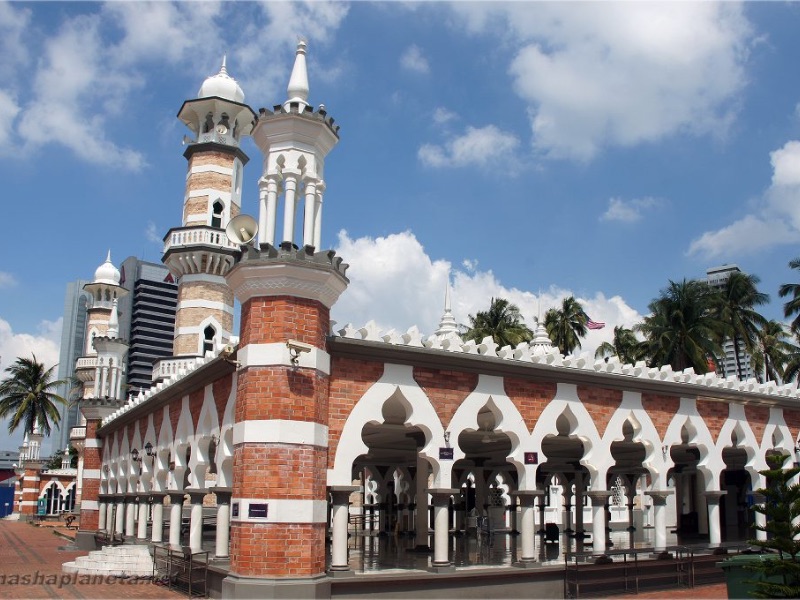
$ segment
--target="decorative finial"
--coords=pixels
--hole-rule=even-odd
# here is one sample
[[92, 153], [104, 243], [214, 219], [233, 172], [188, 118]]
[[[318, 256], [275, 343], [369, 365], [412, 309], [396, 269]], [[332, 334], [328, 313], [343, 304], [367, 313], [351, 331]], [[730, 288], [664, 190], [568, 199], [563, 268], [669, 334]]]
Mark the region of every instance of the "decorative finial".
[[448, 279], [445, 292], [445, 302], [444, 313], [440, 321], [439, 327], [434, 333], [435, 336], [441, 339], [458, 335], [458, 325], [451, 311], [450, 288]]
[[224, 54], [223, 57], [220, 72], [220, 74], [227, 75], [228, 75], [226, 67], [226, 54]]
[[118, 299], [114, 298], [112, 302], [112, 307], [111, 314], [109, 320], [107, 334], [109, 338], [117, 338], [119, 333], [118, 304]]
[[110, 249], [108, 249], [107, 254], [106, 262], [111, 262], [111, 253]]
[[288, 102], [299, 102], [307, 104], [309, 89], [306, 61], [306, 49], [307, 45], [304, 39], [300, 38], [297, 45], [295, 61], [287, 88], [288, 98]]

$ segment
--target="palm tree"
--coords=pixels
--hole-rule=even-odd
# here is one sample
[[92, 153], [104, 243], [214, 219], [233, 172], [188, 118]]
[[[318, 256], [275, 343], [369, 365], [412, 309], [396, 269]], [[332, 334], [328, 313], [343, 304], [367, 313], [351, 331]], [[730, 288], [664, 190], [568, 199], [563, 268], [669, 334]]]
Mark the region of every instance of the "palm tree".
[[620, 326], [615, 326], [614, 329], [612, 342], [603, 342], [597, 349], [595, 353], [595, 358], [603, 358], [616, 355], [623, 364], [634, 364], [644, 357], [644, 348], [643, 344], [636, 336], [635, 332], [631, 329]]
[[720, 355], [721, 349], [718, 340], [726, 327], [712, 312], [714, 292], [705, 282], [685, 279], [681, 282], [670, 281], [668, 286], [660, 292], [660, 296], [651, 302], [648, 307], [651, 312], [636, 329], [645, 335], [646, 352], [651, 366], [661, 366], [669, 363], [675, 371], [693, 367], [697, 373], [706, 373], [709, 369], [708, 359]]
[[67, 381], [63, 380], [52, 380], [55, 366], [45, 370], [43, 363], [38, 363], [34, 354], [31, 358], [19, 358], [5, 370], [9, 376], [0, 383], [0, 418], [10, 417], [8, 428], [9, 433], [13, 433], [21, 424], [25, 433], [32, 434], [36, 428], [46, 436], [51, 434], [51, 422], [58, 427], [60, 419], [58, 405], [67, 403], [62, 397], [52, 391]]
[[560, 352], [564, 355], [573, 353], [575, 349], [581, 349], [581, 339], [587, 335], [587, 324], [588, 318], [582, 306], [572, 295], [563, 299], [560, 309], [551, 308], [545, 314], [544, 324], [548, 334], [553, 343], [558, 347]]
[[[759, 380], [785, 382], [795, 376], [800, 363], [800, 347], [790, 341], [790, 336], [783, 323], [773, 320], [765, 322], [758, 332], [757, 344], [752, 356], [753, 367]], [[786, 377], [787, 367], [792, 377]]]
[[523, 319], [517, 306], [502, 298], [491, 298], [489, 310], [485, 311], [479, 311], [475, 316], [469, 315], [470, 325], [462, 335], [462, 339], [469, 340], [481, 341], [486, 337], [491, 337], [501, 347], [509, 345], [515, 346], [522, 342], [530, 341], [533, 337], [531, 330], [523, 323]]
[[[784, 304], [784, 317], [790, 317], [796, 315], [791, 324], [791, 328], [794, 333], [800, 332], [800, 284], [794, 283], [789, 284], [782, 284], [779, 289], [779, 296], [783, 298], [791, 295], [791, 299]], [[800, 270], [800, 258], [796, 258], [789, 262], [789, 267], [793, 269]]]
[[727, 339], [732, 340], [737, 369], [737, 375], [740, 380], [744, 377], [741, 356], [744, 351], [752, 355], [755, 350], [759, 331], [768, 321], [753, 308], [768, 303], [770, 299], [768, 295], [758, 291], [757, 286], [760, 280], [757, 276], [736, 271], [730, 274], [723, 284], [717, 291], [713, 299], [713, 310], [717, 319], [726, 324], [726, 330], [719, 341], [722, 346]]

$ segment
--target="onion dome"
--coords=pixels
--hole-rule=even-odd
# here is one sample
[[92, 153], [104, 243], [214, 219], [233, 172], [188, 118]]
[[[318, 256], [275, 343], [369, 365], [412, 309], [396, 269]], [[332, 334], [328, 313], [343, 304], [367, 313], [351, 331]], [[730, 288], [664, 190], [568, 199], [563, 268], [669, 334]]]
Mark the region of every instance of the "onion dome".
[[99, 283], [117, 286], [120, 284], [120, 271], [115, 267], [111, 261], [111, 255], [109, 250], [106, 260], [103, 264], [99, 266], [95, 272], [93, 283]]
[[228, 73], [226, 69], [226, 58], [223, 57], [221, 68], [218, 74], [208, 77], [201, 86], [198, 92], [198, 98], [215, 97], [219, 97], [223, 99], [239, 103], [244, 103], [244, 93], [242, 89], [235, 80]]

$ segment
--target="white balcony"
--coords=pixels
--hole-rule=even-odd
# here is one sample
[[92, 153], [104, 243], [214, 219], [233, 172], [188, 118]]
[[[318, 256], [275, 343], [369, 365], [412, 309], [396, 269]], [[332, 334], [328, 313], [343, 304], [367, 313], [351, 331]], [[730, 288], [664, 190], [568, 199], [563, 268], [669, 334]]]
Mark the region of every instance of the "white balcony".
[[189, 357], [187, 358], [176, 358], [164, 359], [157, 361], [154, 365], [152, 376], [152, 381], [156, 382], [164, 380], [175, 375], [181, 374], [187, 371], [189, 365], [196, 363], [198, 357]]
[[216, 228], [204, 226], [188, 227], [172, 229], [165, 241], [164, 253], [173, 250], [199, 245], [220, 247], [235, 250], [239, 250], [239, 245], [230, 242], [224, 232]]
[[85, 439], [86, 435], [86, 426], [77, 426], [70, 429], [70, 441], [77, 440], [81, 440]]

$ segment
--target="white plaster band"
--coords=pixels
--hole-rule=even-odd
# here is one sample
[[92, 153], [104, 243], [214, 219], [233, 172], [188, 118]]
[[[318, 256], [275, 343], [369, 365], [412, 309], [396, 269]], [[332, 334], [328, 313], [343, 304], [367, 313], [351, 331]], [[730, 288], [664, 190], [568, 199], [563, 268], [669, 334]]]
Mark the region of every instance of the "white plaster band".
[[[209, 322], [207, 322], [200, 326], [192, 326], [180, 327], [176, 328], [176, 336], [181, 335], [200, 335], [207, 326]], [[232, 333], [223, 329], [220, 335], [225, 338], [228, 338], [232, 337]]]
[[99, 504], [97, 501], [89, 500], [81, 500], [80, 507], [81, 511], [86, 510], [99, 510]]
[[220, 198], [222, 200], [230, 200], [231, 196], [230, 192], [227, 192], [213, 188], [204, 188], [200, 189], [192, 190], [187, 193], [184, 199], [200, 197], [213, 196]]
[[84, 444], [84, 448], [98, 448], [98, 449], [103, 447], [101, 440], [94, 438], [86, 438]]
[[209, 300], [199, 299], [195, 300], [187, 300], [179, 301], [177, 305], [177, 309], [188, 308], [203, 308], [222, 311], [233, 315], [234, 311], [233, 307], [222, 302], [217, 302]]
[[325, 351], [314, 347], [308, 352], [300, 352], [297, 357], [297, 364], [293, 364], [289, 347], [285, 342], [263, 344], [249, 344], [239, 349], [237, 354], [237, 358], [242, 368], [256, 366], [282, 366], [308, 368], [316, 369], [329, 376], [330, 372], [330, 355]]
[[[205, 173], [210, 172], [224, 175], [233, 176], [233, 170], [229, 168], [211, 164], [212, 165], [203, 165], [193, 166], [190, 170], [190, 174], [201, 173]], [[187, 180], [189, 176], [187, 173]]]
[[328, 447], [328, 427], [317, 423], [285, 420], [255, 420], [236, 423], [233, 429], [233, 445], [248, 443], [275, 443], [299, 445], [311, 445], [321, 447]]
[[24, 500], [19, 502], [20, 507], [21, 506], [37, 506], [38, 502], [36, 501]]
[[183, 283], [197, 282], [198, 283], [211, 283], [221, 285], [227, 285], [225, 277], [206, 273], [188, 273], [180, 277]]
[[[231, 522], [260, 523], [327, 523], [327, 502], [322, 500], [243, 498], [231, 498]], [[267, 516], [252, 516], [265, 514]]]
[[83, 479], [101, 479], [101, 473], [100, 469], [83, 469]]

